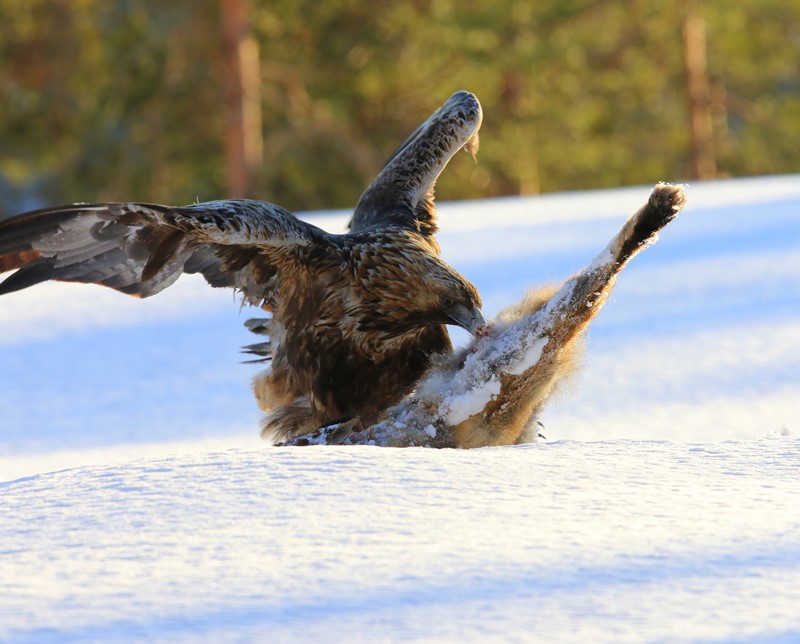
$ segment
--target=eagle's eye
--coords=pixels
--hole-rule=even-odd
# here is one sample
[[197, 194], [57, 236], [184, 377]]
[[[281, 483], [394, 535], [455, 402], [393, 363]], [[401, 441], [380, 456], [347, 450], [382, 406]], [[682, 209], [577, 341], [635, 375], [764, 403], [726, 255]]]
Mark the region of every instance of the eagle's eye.
[[441, 303], [443, 307], [448, 309], [454, 306], [455, 302], [453, 298], [452, 297], [448, 295], [444, 295], [441, 299]]

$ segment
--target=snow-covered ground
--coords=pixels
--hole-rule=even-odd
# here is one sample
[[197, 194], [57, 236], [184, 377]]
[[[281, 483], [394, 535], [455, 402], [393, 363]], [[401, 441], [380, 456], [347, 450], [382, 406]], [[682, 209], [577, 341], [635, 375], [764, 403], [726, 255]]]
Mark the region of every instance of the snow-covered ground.
[[[239, 365], [238, 347], [253, 341], [241, 324], [248, 316], [229, 294], [187, 278], [152, 300], [138, 301], [98, 287], [50, 283], [0, 300], [0, 482], [0, 641], [41, 641], [137, 639], [236, 641], [330, 640], [661, 641], [800, 641], [800, 214], [800, 175], [692, 184], [685, 211], [623, 272], [613, 295], [591, 327], [583, 370], [544, 414], [546, 444], [465, 451], [355, 447], [263, 448], [257, 440], [258, 413], [247, 386], [255, 367]], [[521, 296], [527, 286], [563, 279], [593, 258], [650, 191], [648, 186], [618, 190], [443, 204], [441, 241], [446, 258], [480, 287], [488, 318]], [[331, 230], [343, 230], [346, 213], [318, 213], [308, 218]]]
[[644, 441], [575, 442], [457, 452], [408, 448], [345, 447], [223, 451], [152, 458], [117, 465], [79, 468], [20, 480], [0, 488], [3, 521], [0, 584], [0, 637], [13, 642], [109, 641], [117, 639], [282, 642], [434, 641], [513, 642], [741, 641], [797, 642], [800, 637], [800, 442], [795, 438], [709, 444]]

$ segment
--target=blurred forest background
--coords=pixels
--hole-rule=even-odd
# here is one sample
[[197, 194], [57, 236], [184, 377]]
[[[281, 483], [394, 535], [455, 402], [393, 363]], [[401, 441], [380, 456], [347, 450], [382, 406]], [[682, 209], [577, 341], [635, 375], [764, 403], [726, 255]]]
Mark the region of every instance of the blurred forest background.
[[394, 148], [457, 88], [477, 93], [485, 110], [478, 164], [460, 154], [440, 181], [439, 195], [446, 200], [718, 177], [795, 172], [800, 168], [800, 0], [603, 0], [374, 0], [196, 0], [178, 3], [160, 0], [0, 0], [0, 214], [45, 204], [103, 200], [135, 200], [171, 203], [244, 196], [273, 201], [293, 210], [351, 206]]

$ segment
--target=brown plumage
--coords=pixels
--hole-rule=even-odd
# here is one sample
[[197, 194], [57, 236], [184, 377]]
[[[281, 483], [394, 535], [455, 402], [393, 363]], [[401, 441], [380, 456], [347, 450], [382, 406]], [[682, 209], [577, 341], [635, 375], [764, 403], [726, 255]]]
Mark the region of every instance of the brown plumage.
[[0, 270], [17, 270], [0, 285], [0, 295], [52, 279], [104, 285], [134, 296], [147, 297], [167, 288], [183, 273], [201, 273], [212, 286], [237, 288], [247, 303], [262, 306], [273, 313], [268, 323], [273, 371], [255, 384], [261, 403], [272, 412], [263, 425], [266, 434], [282, 440], [345, 416], [359, 416], [367, 425], [404, 396], [428, 366], [433, 355], [451, 349], [444, 324], [456, 324], [474, 333], [483, 323], [477, 289], [438, 257], [432, 196], [436, 178], [453, 154], [474, 139], [481, 120], [480, 104], [473, 95], [459, 91], [398, 149], [357, 205], [350, 234], [334, 235], [300, 220], [275, 204], [248, 200], [215, 201], [179, 207], [137, 203], [114, 203], [66, 206], [27, 213], [0, 222]]

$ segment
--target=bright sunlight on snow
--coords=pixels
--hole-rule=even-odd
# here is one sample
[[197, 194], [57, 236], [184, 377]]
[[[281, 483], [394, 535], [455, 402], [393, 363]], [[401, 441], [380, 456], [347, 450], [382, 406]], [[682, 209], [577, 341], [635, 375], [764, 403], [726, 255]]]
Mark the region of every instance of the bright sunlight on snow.
[[[0, 641], [373, 641], [380, 640], [601, 642], [652, 641], [800, 641], [800, 238], [800, 175], [702, 183], [689, 186], [687, 208], [621, 275], [608, 303], [590, 327], [582, 371], [545, 411], [542, 444], [468, 451], [353, 447], [266, 448], [258, 442], [259, 413], [248, 387], [256, 368], [240, 364], [239, 347], [254, 341], [242, 325], [249, 315], [228, 292], [211, 290], [201, 279], [185, 279], [153, 299], [141, 301], [96, 287], [51, 283], [0, 298]], [[442, 253], [482, 291], [487, 320], [538, 283], [558, 283], [597, 257], [625, 219], [648, 197], [650, 186], [616, 190], [444, 204], [440, 208]], [[313, 213], [307, 218], [332, 231], [343, 232], [347, 213]], [[523, 363], [542, 349], [530, 346]]]

